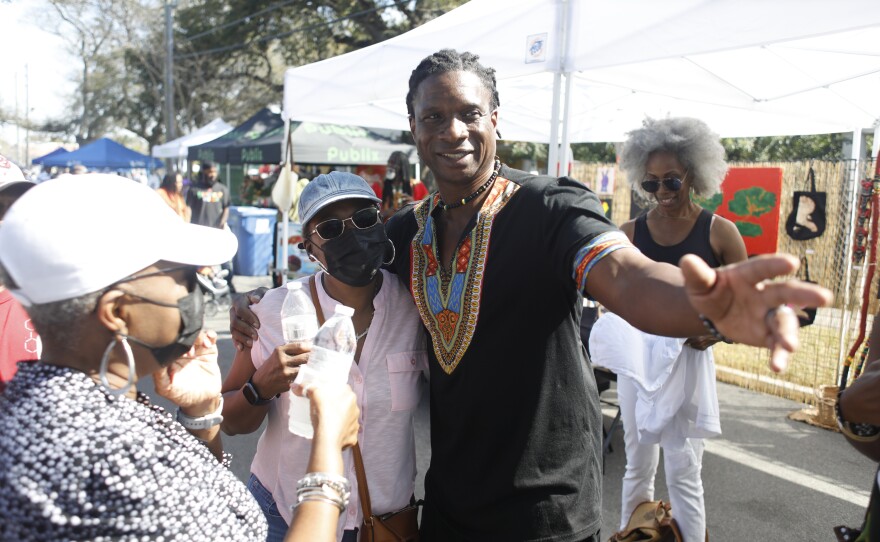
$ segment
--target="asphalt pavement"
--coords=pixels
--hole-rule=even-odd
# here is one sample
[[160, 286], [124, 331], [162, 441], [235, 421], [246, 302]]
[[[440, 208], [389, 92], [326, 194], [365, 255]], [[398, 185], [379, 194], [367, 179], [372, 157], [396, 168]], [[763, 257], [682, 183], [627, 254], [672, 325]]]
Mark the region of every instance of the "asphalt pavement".
[[[723, 436], [707, 442], [702, 464], [708, 527], [712, 542], [769, 540], [807, 542], [835, 540], [831, 528], [841, 524], [859, 526], [865, 509], [876, 465], [852, 449], [840, 434], [787, 419], [787, 415], [803, 406], [799, 403], [719, 383], [718, 390]], [[616, 531], [619, 523], [621, 481], [625, 464], [622, 429], [612, 434], [613, 451], [605, 457], [602, 530], [603, 540]], [[253, 434], [224, 438], [224, 448], [234, 455], [233, 470], [240, 480], [245, 481], [261, 429]], [[418, 462], [417, 497], [424, 497], [423, 479], [430, 459], [427, 400], [423, 400], [416, 413], [417, 456]], [[206, 326], [218, 330], [221, 370], [227, 374], [234, 355], [225, 312], [206, 320]], [[235, 282], [239, 292], [269, 283], [268, 277], [236, 277]], [[656, 499], [667, 499], [661, 459], [656, 485]], [[139, 388], [165, 406], [152, 391], [152, 382], [148, 379], [139, 383]], [[614, 412], [614, 407], [604, 405], [605, 425], [610, 426]], [[616, 397], [613, 387], [602, 395], [612, 403]]]

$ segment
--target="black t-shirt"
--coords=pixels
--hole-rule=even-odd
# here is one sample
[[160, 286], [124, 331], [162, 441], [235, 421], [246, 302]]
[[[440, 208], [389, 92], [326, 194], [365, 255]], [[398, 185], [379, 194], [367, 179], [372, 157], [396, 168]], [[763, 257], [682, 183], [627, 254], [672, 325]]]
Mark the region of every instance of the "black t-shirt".
[[426, 502], [422, 525], [424, 541], [503, 540], [581, 541], [599, 530], [601, 503], [601, 415], [594, 376], [580, 339], [579, 324], [583, 299], [572, 276], [574, 255], [589, 239], [617, 228], [606, 219], [599, 199], [574, 179], [534, 176], [503, 166], [477, 219], [464, 237], [456, 256], [456, 270], [469, 273], [454, 273], [448, 290], [440, 286], [429, 211], [436, 202], [435, 195], [396, 214], [386, 227], [398, 253], [392, 266], [412, 292], [430, 337], [432, 460], [426, 479]]
[[199, 184], [193, 184], [188, 190], [186, 198], [187, 205], [191, 207], [192, 211], [191, 223], [218, 228], [222, 226], [221, 221], [224, 210], [230, 206], [230, 197], [229, 190], [223, 183], [216, 181], [209, 187]]

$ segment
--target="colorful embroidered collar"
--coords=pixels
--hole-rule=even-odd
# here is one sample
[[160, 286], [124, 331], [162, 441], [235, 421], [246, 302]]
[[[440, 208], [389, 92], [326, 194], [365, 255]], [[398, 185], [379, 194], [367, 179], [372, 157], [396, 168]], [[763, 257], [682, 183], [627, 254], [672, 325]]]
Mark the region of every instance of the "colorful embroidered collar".
[[423, 322], [432, 338], [434, 351], [441, 366], [447, 374], [451, 374], [463, 357], [474, 336], [479, 314], [482, 284], [487, 258], [492, 225], [496, 216], [520, 187], [516, 184], [499, 176], [495, 181], [477, 216], [475, 225], [459, 244], [449, 268], [444, 269], [439, 262], [439, 249], [433, 212], [442, 202], [437, 194], [419, 203], [414, 210], [418, 228], [411, 245], [411, 283], [414, 300]]

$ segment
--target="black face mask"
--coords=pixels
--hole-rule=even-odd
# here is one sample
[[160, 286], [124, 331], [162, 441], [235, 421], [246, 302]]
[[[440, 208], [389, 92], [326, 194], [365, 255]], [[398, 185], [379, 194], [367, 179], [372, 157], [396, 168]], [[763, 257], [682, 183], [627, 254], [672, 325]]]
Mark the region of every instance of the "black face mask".
[[201, 287], [195, 286], [194, 291], [179, 299], [176, 304], [161, 302], [138, 296], [134, 296], [149, 303], [165, 307], [174, 307], [179, 310], [181, 321], [181, 328], [178, 333], [177, 339], [172, 343], [165, 346], [159, 347], [149, 345], [132, 336], [127, 337], [133, 342], [149, 349], [160, 365], [165, 366], [187, 353], [193, 345], [202, 329], [204, 313], [204, 300]]
[[389, 241], [385, 233], [384, 224], [380, 222], [375, 225], [366, 229], [347, 228], [340, 236], [324, 242], [323, 248], [313, 245], [323, 252], [326, 260], [326, 272], [333, 277], [350, 286], [360, 287], [368, 285], [383, 264], [385, 259], [385, 255], [389, 247]]

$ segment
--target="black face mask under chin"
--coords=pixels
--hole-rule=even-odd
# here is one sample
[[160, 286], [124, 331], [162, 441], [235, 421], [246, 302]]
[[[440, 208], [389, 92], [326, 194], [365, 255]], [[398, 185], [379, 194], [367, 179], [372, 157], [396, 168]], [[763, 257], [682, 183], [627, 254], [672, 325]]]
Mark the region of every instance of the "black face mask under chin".
[[181, 324], [177, 339], [170, 344], [160, 347], [150, 345], [132, 336], [128, 336], [129, 340], [150, 350], [154, 357], [160, 365], [165, 366], [187, 353], [193, 345], [202, 329], [204, 313], [204, 300], [201, 288], [196, 286], [194, 291], [179, 299], [176, 304], [160, 302], [140, 296], [134, 296], [149, 303], [160, 306], [177, 308], [180, 314]]
[[389, 242], [384, 229], [384, 224], [380, 223], [366, 229], [346, 229], [341, 236], [324, 242], [323, 248], [313, 244], [314, 247], [323, 252], [326, 262], [326, 267], [325, 271], [333, 277], [350, 286], [360, 287], [368, 285], [383, 264], [391, 263], [384, 261], [389, 250]]

